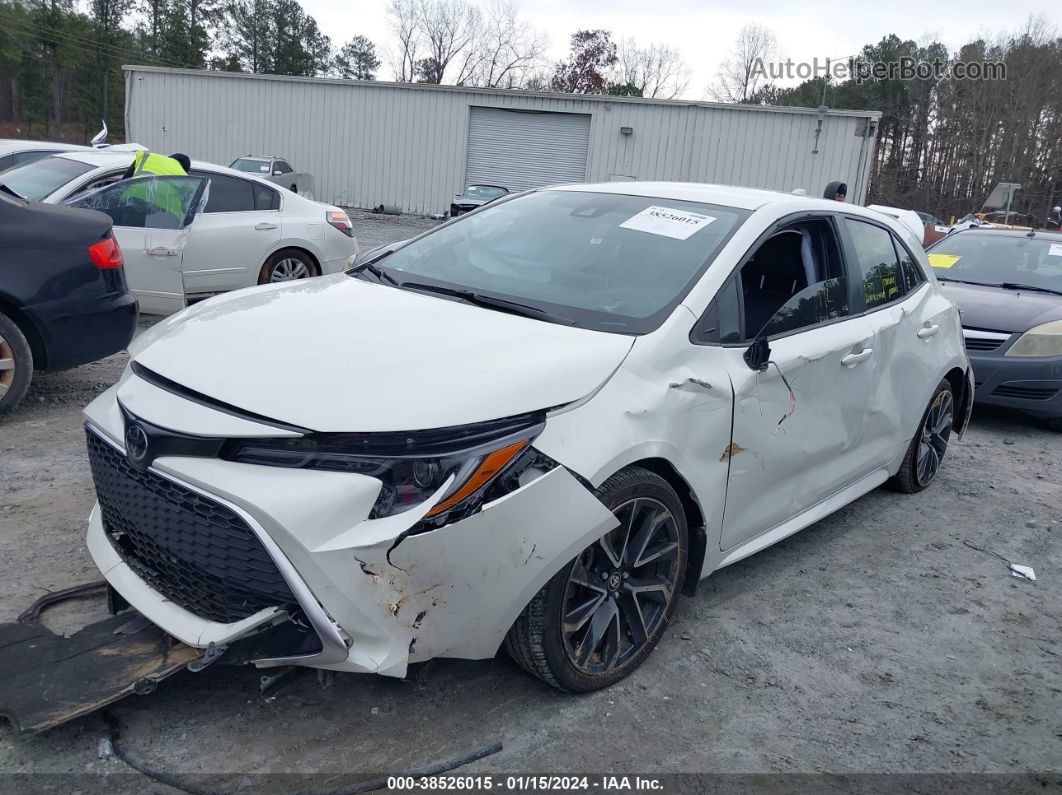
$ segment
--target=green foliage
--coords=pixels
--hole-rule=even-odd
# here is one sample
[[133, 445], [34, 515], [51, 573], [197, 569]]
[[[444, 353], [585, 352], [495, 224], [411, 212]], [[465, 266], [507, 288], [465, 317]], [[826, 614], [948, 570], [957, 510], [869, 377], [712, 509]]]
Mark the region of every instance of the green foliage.
[[344, 45], [335, 58], [335, 70], [338, 76], [345, 79], [366, 80], [373, 80], [381, 63], [376, 53], [374, 44], [364, 36], [357, 35]]
[[222, 11], [224, 33], [219, 44], [223, 53], [212, 61], [212, 67], [231, 71], [306, 76], [320, 76], [330, 73], [333, 67], [332, 45], [329, 37], [321, 32], [314, 18], [305, 13], [298, 0], [229, 0]]
[[336, 57], [331, 42], [297, 0], [87, 0], [82, 13], [72, 0], [0, 0], [0, 136], [10, 135], [87, 142], [105, 120], [112, 134], [111, 142], [124, 140], [125, 79], [122, 69], [124, 63], [310, 76], [337, 74], [358, 79], [373, 79], [380, 63], [371, 40], [355, 35]]
[[[131, 63], [195, 67], [204, 65], [211, 44], [207, 31], [210, 10], [204, 0], [157, 0], [137, 10], [133, 0], [89, 0], [85, 14], [69, 0], [10, 0], [0, 3], [0, 124], [4, 124], [9, 134], [86, 143], [105, 119], [115, 141], [124, 139], [124, 77], [121, 65]], [[132, 19], [136, 10], [143, 14], [138, 20]]]
[[609, 85], [607, 92], [609, 95], [618, 96], [643, 97], [643, 90], [637, 86], [628, 82], [629, 83], [618, 84], [616, 83]]

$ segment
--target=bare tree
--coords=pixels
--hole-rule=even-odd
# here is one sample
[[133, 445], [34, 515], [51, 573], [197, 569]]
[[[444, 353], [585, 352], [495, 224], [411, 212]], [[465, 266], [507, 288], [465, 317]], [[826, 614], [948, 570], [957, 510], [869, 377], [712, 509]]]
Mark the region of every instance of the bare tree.
[[395, 49], [389, 53], [394, 79], [399, 82], [414, 82], [415, 72], [422, 43], [420, 20], [420, 0], [391, 0], [387, 14], [390, 27], [397, 41]]
[[540, 66], [549, 43], [547, 36], [539, 31], [528, 21], [521, 18], [513, 0], [491, 0], [486, 6], [478, 38], [465, 51], [461, 60], [456, 83], [494, 88], [511, 88], [520, 86]]
[[689, 85], [690, 70], [683, 61], [678, 50], [664, 44], [652, 44], [647, 47], [640, 47], [633, 38], [626, 38], [618, 45], [618, 62], [614, 83], [635, 88], [644, 97], [672, 99], [682, 94]]
[[709, 88], [709, 94], [719, 101], [728, 102], [747, 102], [765, 80], [766, 76], [762, 70], [766, 63], [778, 54], [778, 45], [774, 35], [768, 28], [751, 22], [743, 27], [728, 57], [720, 66], [717, 74], [718, 82]]
[[448, 69], [452, 64], [460, 65], [462, 55], [468, 51], [479, 38], [482, 25], [482, 16], [479, 8], [463, 0], [419, 0], [419, 26], [426, 56], [417, 62], [416, 74], [420, 82], [442, 84]]

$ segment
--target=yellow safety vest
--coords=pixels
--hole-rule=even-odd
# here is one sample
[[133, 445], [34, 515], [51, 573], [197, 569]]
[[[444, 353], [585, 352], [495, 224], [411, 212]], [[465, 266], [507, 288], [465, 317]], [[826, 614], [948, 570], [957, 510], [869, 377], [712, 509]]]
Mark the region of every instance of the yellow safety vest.
[[134, 163], [134, 178], [143, 174], [187, 176], [186, 172], [179, 162], [170, 157], [164, 156], [144, 150], [136, 151]]
[[[150, 201], [146, 185], [142, 183], [138, 185], [136, 181], [139, 177], [162, 176], [187, 176], [186, 172], [179, 162], [172, 158], [160, 155], [141, 149], [135, 154], [133, 182], [124, 192], [125, 199], [138, 199], [144, 202]], [[180, 196], [171, 186], [164, 183], [157, 183], [153, 199], [155, 205], [167, 211], [174, 216], [176, 227], [183, 221], [184, 205]]]

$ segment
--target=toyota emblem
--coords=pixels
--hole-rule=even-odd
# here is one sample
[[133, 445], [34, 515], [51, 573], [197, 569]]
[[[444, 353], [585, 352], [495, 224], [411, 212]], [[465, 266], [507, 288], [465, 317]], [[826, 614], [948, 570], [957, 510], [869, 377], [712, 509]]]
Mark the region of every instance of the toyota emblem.
[[146, 431], [141, 424], [134, 422], [128, 425], [125, 435], [126, 449], [127, 455], [131, 463], [139, 464], [143, 462], [147, 456], [149, 444], [149, 439]]

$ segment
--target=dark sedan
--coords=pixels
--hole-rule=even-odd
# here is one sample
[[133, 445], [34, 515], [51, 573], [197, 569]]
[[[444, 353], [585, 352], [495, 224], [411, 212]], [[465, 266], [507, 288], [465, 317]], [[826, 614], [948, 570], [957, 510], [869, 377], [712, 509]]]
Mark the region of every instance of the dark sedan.
[[121, 250], [112, 234], [111, 219], [100, 212], [27, 202], [0, 191], [0, 329], [0, 415], [12, 410], [26, 393], [34, 370], [56, 370], [91, 362], [125, 349], [134, 334], [138, 313], [136, 298], [126, 286]]
[[463, 213], [469, 212], [493, 201], [509, 194], [509, 190], [499, 186], [476, 184], [478, 185], [468, 185], [462, 193], [457, 195], [450, 206], [450, 217], [456, 217]]
[[1062, 235], [1050, 232], [976, 228], [957, 232], [931, 246], [928, 257], [948, 296], [960, 307], [966, 347], [974, 370], [976, 385], [975, 402], [1023, 410], [1053, 430], [1062, 431]]

